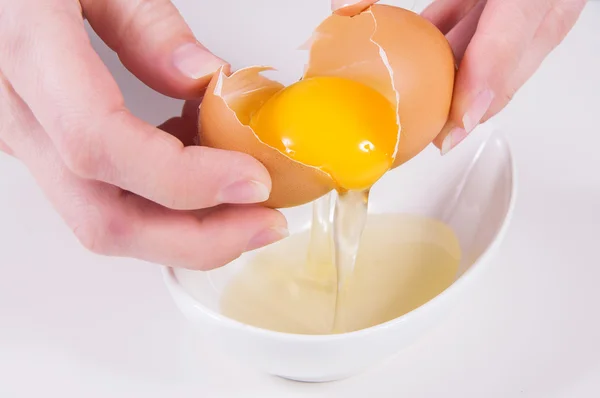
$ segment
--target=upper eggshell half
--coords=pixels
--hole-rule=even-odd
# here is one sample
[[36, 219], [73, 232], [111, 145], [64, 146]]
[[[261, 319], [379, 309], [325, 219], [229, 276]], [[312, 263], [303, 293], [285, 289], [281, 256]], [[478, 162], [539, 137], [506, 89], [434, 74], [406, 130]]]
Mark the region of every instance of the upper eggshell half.
[[304, 77], [323, 76], [342, 76], [367, 84], [380, 91], [397, 105], [401, 130], [400, 139], [394, 163], [394, 168], [411, 159], [432, 142], [447, 121], [453, 93], [455, 68], [452, 49], [443, 34], [431, 23], [419, 15], [405, 9], [384, 5], [374, 5], [366, 11], [352, 18], [334, 15], [325, 20], [317, 29], [310, 50], [310, 59]]
[[251, 67], [236, 71], [232, 76], [227, 76], [220, 70], [210, 83], [200, 107], [199, 120], [199, 132], [200, 144], [210, 147], [247, 153], [261, 162], [270, 173], [272, 184], [271, 194], [265, 206], [276, 208], [290, 207], [305, 204], [333, 190], [334, 184], [329, 175], [316, 168], [301, 164], [259, 140], [253, 131], [248, 125], [251, 115], [257, 110], [274, 94], [282, 89], [284, 86], [259, 74], [272, 68], [260, 67]]

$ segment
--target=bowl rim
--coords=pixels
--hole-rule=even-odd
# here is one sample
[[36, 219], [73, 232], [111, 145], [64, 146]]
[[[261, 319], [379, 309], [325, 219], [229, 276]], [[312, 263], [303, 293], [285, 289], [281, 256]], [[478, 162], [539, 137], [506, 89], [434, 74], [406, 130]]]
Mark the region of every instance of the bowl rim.
[[508, 206], [500, 227], [496, 233], [490, 245], [485, 249], [474, 263], [448, 287], [420, 306], [400, 316], [379, 324], [355, 331], [333, 334], [316, 335], [280, 332], [246, 324], [212, 310], [203, 305], [191, 296], [182, 286], [175, 275], [175, 268], [167, 266], [162, 266], [163, 279], [171, 295], [176, 299], [178, 308], [182, 301], [189, 307], [198, 310], [208, 317], [220, 323], [224, 327], [241, 330], [254, 334], [265, 336], [280, 341], [302, 341], [314, 343], [333, 341], [351, 338], [357, 338], [381, 332], [402, 323], [409, 322], [431, 308], [442, 304], [447, 296], [457, 295], [456, 291], [473, 278], [473, 274], [482, 268], [481, 263], [487, 262], [493, 255], [503, 241], [512, 220], [516, 203], [518, 179], [515, 159], [509, 141], [501, 130], [492, 127], [486, 137], [475, 152], [475, 156], [467, 168], [472, 168], [476, 162], [480, 153], [492, 142], [497, 139], [502, 140], [507, 149], [508, 154], [511, 180]]

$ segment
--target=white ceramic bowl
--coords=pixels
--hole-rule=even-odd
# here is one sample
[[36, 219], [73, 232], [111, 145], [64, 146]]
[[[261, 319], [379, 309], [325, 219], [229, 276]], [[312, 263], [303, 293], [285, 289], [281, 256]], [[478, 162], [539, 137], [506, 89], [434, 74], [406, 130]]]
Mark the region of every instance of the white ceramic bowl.
[[[482, 125], [468, 140], [442, 158], [436, 148], [429, 148], [417, 157], [384, 177], [374, 188], [371, 195], [370, 212], [375, 213], [407, 212], [428, 215], [444, 221], [452, 227], [458, 236], [463, 254], [456, 280], [450, 287], [420, 307], [402, 316], [382, 324], [362, 330], [338, 335], [300, 335], [275, 332], [243, 324], [219, 314], [219, 300], [223, 288], [231, 278], [256, 253], [248, 253], [225, 267], [209, 272], [204, 272], [165, 268], [164, 274], [167, 285], [178, 307], [206, 339], [210, 339], [234, 356], [271, 374], [295, 380], [315, 382], [336, 380], [353, 375], [395, 354], [413, 342], [444, 315], [459, 295], [465, 293], [465, 285], [474, 283], [480, 270], [485, 268], [487, 260], [503, 235], [512, 211], [515, 195], [515, 173], [510, 149], [503, 135], [495, 131], [488, 125]], [[308, 205], [285, 211], [292, 234], [309, 227], [312, 208]]]

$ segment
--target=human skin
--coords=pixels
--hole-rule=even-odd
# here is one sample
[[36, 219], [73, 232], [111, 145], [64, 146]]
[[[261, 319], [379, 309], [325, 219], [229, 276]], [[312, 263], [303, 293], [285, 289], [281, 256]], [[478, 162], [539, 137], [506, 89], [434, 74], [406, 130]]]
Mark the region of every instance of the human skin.
[[[0, 149], [23, 162], [60, 215], [85, 247], [98, 254], [133, 257], [156, 263], [196, 269], [211, 269], [227, 263], [247, 251], [287, 237], [287, 220], [277, 211], [256, 205], [268, 198], [271, 186], [270, 176], [262, 164], [245, 154], [191, 145], [196, 132], [196, 107], [213, 72], [229, 65], [198, 42], [170, 0], [0, 0]], [[571, 29], [587, 1], [583, 0], [437, 0], [422, 13], [448, 37], [459, 65], [449, 121], [434, 142], [444, 154], [461, 142], [474, 127], [499, 112]], [[84, 28], [84, 17], [133, 74], [150, 87], [167, 96], [189, 100], [181, 115], [156, 128], [138, 119], [128, 112], [114, 79], [91, 46]], [[377, 1], [332, 0], [332, 9], [347, 14], [357, 13]]]
[[[443, 155], [463, 141], [477, 125], [490, 119], [506, 106], [524, 83], [534, 74], [546, 57], [560, 43], [575, 24], [587, 1], [583, 0], [435, 0], [420, 14], [433, 23], [445, 34], [453, 50], [458, 67], [451, 109], [448, 121], [434, 142]], [[356, 14], [374, 4], [378, 0], [332, 0], [331, 5], [334, 12], [344, 15]]]
[[196, 130], [196, 116], [192, 101], [179, 118], [168, 120], [160, 129], [134, 117], [126, 108], [117, 84], [90, 44], [84, 25], [84, 16], [98, 34], [118, 55], [125, 66], [148, 86], [168, 96], [194, 101], [199, 99], [212, 74], [227, 63], [199, 43], [170, 0], [0, 0], [0, 148], [24, 163], [55, 208], [85, 247], [98, 254], [133, 257], [156, 263], [198, 269], [210, 269], [227, 263], [246, 251], [271, 243], [287, 235], [286, 219], [277, 211], [253, 204], [267, 200], [271, 186], [269, 174], [261, 163], [245, 154], [189, 145]]

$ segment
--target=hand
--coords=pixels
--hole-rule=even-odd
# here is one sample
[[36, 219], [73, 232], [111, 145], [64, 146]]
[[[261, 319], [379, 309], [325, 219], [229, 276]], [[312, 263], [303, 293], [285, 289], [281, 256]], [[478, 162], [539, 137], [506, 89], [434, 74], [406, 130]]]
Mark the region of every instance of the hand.
[[191, 101], [180, 117], [169, 120], [159, 129], [133, 117], [125, 107], [116, 83], [90, 45], [84, 26], [83, 15], [103, 40], [117, 53], [126, 67], [149, 86], [166, 95], [186, 99], [199, 99], [212, 73], [227, 64], [198, 43], [174, 6], [167, 0], [18, 0], [0, 0], [0, 148], [12, 154], [25, 164], [44, 192], [81, 242], [90, 250], [104, 255], [129, 256], [161, 264], [199, 269], [210, 269], [231, 261], [244, 251], [265, 245], [286, 236], [286, 221], [279, 212], [251, 204], [267, 200], [270, 190], [270, 177], [265, 167], [249, 155], [184, 144], [195, 132], [197, 107]]
[[435, 142], [444, 154], [456, 146], [479, 124], [494, 116], [506, 106], [521, 87], [536, 71], [550, 52], [560, 44], [574, 25], [586, 4], [585, 0], [436, 0], [421, 14], [433, 22], [448, 38], [457, 60], [458, 68], [450, 118]]
[[[479, 124], [494, 116], [505, 107], [524, 83], [534, 74], [545, 58], [564, 38], [574, 25], [585, 5], [587, 0], [436, 0], [423, 11], [422, 16], [436, 25], [446, 36], [453, 49], [458, 67], [452, 104], [449, 120], [434, 142], [444, 154], [456, 146]], [[355, 7], [346, 7], [346, 15], [358, 12], [372, 4], [378, 0], [331, 0], [333, 9], [356, 2]]]

